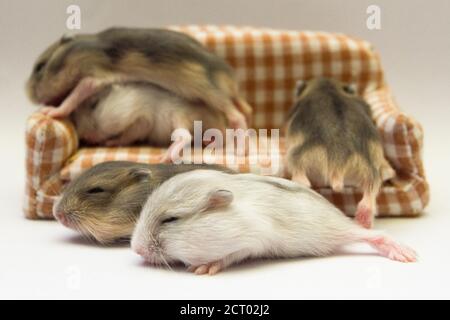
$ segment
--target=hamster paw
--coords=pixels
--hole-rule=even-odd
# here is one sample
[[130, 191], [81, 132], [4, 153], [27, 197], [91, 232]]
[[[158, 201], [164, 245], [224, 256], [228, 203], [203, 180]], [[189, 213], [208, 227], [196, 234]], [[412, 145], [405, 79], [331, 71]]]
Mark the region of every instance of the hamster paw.
[[221, 262], [212, 262], [214, 263], [205, 264], [198, 266], [191, 266], [188, 270], [188, 271], [193, 272], [197, 275], [205, 275], [203, 274], [214, 275], [218, 273], [218, 272], [222, 270], [222, 266]]
[[344, 177], [342, 176], [335, 176], [330, 179], [331, 181], [331, 186], [333, 191], [336, 192], [342, 192], [344, 188]]
[[357, 211], [355, 215], [355, 219], [358, 223], [359, 224], [365, 228], [369, 229], [373, 227], [373, 216], [372, 209], [367, 206], [363, 205], [359, 205], [361, 206], [358, 206]]
[[412, 249], [407, 246], [402, 245], [387, 237], [376, 237], [378, 238], [369, 239], [368, 241], [379, 253], [381, 255], [395, 261], [404, 262], [417, 262], [417, 253]]
[[309, 180], [306, 175], [302, 172], [301, 173], [297, 173], [293, 174], [292, 179], [292, 181], [294, 181], [301, 184], [305, 185], [307, 187], [311, 187], [311, 184]]
[[66, 117], [71, 113], [64, 112], [66, 111], [59, 109], [61, 108], [47, 106], [46, 107], [42, 107], [39, 111], [39, 112], [52, 118], [61, 118]]
[[240, 129], [247, 130], [248, 128], [247, 122], [245, 117], [241, 112], [237, 111], [227, 115], [229, 126], [233, 129]]
[[43, 107], [39, 109], [39, 111], [41, 114], [48, 115], [54, 108], [55, 107], [50, 107], [46, 106], [48, 107]]
[[158, 160], [158, 164], [159, 163], [171, 164], [172, 163], [171, 156], [170, 152], [166, 152], [166, 153], [159, 156], [158, 157], [157, 162]]

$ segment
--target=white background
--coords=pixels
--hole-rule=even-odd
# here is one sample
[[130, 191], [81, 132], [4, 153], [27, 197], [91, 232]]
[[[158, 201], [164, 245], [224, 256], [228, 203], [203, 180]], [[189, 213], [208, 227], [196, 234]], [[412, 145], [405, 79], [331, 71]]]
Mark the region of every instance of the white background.
[[[449, 178], [450, 86], [450, 2], [445, 0], [419, 1], [312, 0], [308, 1], [281, 0], [221, 1], [194, 0], [158, 1], [36, 1], [0, 0], [0, 160], [0, 298], [293, 298], [449, 298], [450, 242]], [[324, 258], [255, 262], [236, 267], [214, 277], [198, 277], [180, 270], [172, 272], [148, 267], [126, 247], [103, 248], [91, 245], [53, 221], [31, 221], [24, 219], [21, 209], [24, 185], [24, 127], [26, 116], [36, 109], [25, 98], [23, 87], [35, 57], [50, 43], [65, 33], [65, 9], [70, 3], [82, 6], [82, 32], [94, 32], [112, 25], [122, 25], [147, 27], [191, 23], [232, 24], [344, 32], [371, 41], [380, 52], [387, 78], [402, 109], [422, 122], [425, 132], [425, 146], [424, 155], [427, 175], [431, 186], [431, 203], [422, 217], [413, 219], [381, 219], [375, 224], [415, 248], [421, 254], [419, 263], [406, 265], [378, 257], [364, 247], [348, 249], [360, 255], [341, 254]], [[382, 11], [382, 30], [371, 31], [365, 27], [366, 9], [369, 4], [378, 4]]]

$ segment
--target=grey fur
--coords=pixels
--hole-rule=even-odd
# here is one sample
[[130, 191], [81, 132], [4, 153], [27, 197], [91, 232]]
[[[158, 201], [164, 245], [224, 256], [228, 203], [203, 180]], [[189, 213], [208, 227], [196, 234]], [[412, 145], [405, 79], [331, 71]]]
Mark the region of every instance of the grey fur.
[[290, 116], [290, 125], [287, 132], [289, 137], [300, 131], [304, 136], [305, 142], [292, 151], [292, 158], [294, 162], [302, 157], [304, 153], [318, 146], [324, 147], [329, 161], [338, 167], [343, 167], [351, 155], [356, 153], [362, 156], [370, 167], [373, 175], [377, 175], [377, 169], [373, 166], [369, 148], [369, 141], [380, 143], [380, 137], [371, 117], [370, 106], [357, 96], [350, 94], [350, 90], [344, 85], [325, 78], [317, 78], [307, 83], [298, 93], [298, 101], [291, 111]]

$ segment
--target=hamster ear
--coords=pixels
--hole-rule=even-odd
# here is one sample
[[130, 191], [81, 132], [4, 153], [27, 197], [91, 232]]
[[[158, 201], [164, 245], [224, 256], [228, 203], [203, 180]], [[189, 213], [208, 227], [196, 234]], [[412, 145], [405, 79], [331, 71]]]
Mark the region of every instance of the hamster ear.
[[221, 190], [216, 190], [209, 193], [204, 211], [206, 211], [221, 208], [230, 205], [233, 200], [233, 194], [231, 191], [220, 189]]
[[343, 89], [346, 93], [351, 94], [356, 94], [357, 90], [356, 84], [352, 83], [354, 84], [344, 85], [343, 84]]
[[300, 96], [306, 87], [306, 81], [304, 80], [298, 80], [296, 81], [295, 92], [295, 97], [296, 97]]
[[141, 178], [143, 179], [152, 177], [152, 173], [150, 169], [146, 168], [134, 168], [132, 169], [131, 169], [129, 174], [133, 177], [137, 178]]
[[64, 34], [60, 39], [60, 44], [63, 44], [68, 42], [72, 40], [73, 38], [73, 36], [72, 35]]

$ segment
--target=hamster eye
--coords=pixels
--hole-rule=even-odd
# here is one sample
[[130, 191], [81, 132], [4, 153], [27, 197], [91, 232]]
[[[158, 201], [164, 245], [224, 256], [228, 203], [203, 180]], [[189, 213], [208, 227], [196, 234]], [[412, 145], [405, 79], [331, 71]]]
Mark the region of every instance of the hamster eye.
[[43, 62], [41, 62], [37, 64], [35, 68], [35, 73], [37, 73], [41, 71], [45, 65], [47, 63]]
[[349, 85], [344, 85], [343, 88], [343, 90], [347, 93], [352, 95], [356, 93], [353, 87]]
[[105, 190], [99, 187], [96, 187], [92, 188], [88, 190], [87, 191], [88, 194], [94, 194], [101, 193], [105, 192]]
[[160, 223], [165, 224], [176, 221], [180, 218], [177, 217], [171, 217], [167, 218], [161, 221], [163, 222]]

